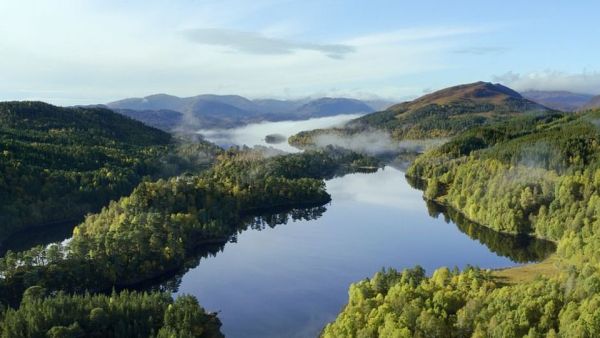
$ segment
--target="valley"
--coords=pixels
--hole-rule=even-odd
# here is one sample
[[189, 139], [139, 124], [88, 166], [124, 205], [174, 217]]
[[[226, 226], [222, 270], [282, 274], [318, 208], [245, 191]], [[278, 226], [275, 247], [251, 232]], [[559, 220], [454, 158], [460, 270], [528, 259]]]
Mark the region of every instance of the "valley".
[[195, 1], [0, 0], [0, 333], [2, 338], [600, 338], [600, 48], [597, 44], [599, 1], [385, 1], [211, 0]]

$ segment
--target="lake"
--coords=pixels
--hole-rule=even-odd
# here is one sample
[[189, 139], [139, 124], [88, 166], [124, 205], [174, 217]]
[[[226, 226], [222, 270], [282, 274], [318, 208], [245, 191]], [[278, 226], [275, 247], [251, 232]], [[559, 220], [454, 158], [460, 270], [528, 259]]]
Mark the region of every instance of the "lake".
[[328, 117], [307, 119], [308, 120], [292, 121], [266, 122], [251, 124], [241, 127], [229, 129], [221, 129], [201, 130], [197, 132], [204, 135], [206, 139], [219, 145], [226, 147], [234, 145], [245, 145], [252, 146], [257, 145], [273, 147], [277, 149], [289, 152], [296, 152], [299, 150], [291, 146], [284, 142], [276, 144], [268, 144], [265, 139], [267, 135], [276, 134], [284, 136], [286, 139], [290, 136], [304, 130], [309, 130], [321, 128], [327, 128], [339, 126], [349, 121], [363, 115], [351, 114], [345, 114]]
[[[198, 265], [185, 273], [179, 282], [178, 294], [194, 294], [208, 311], [218, 311], [223, 324], [222, 331], [228, 337], [316, 337], [326, 323], [332, 321], [346, 303], [349, 284], [371, 276], [383, 267], [406, 268], [421, 264], [430, 274], [436, 268], [443, 266], [463, 268], [469, 264], [489, 268], [499, 268], [542, 259], [554, 249], [550, 243], [500, 234], [467, 221], [459, 214], [424, 201], [420, 190], [411, 187], [401, 170], [389, 166], [370, 174], [357, 173], [335, 178], [327, 181], [327, 190], [333, 197], [320, 217], [291, 221], [272, 227], [243, 231], [213, 256], [201, 259]], [[230, 130], [233, 139], [206, 137], [219, 143], [255, 145], [263, 144], [265, 135], [274, 131], [283, 134], [283, 128], [275, 129], [269, 123]]]

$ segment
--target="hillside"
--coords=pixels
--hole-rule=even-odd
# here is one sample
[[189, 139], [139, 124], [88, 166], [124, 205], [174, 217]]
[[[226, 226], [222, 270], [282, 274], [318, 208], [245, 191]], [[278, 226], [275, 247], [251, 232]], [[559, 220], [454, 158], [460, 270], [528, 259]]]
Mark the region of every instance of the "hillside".
[[589, 102], [584, 105], [580, 110], [587, 110], [600, 108], [600, 95], [596, 96], [595, 96], [589, 100]]
[[323, 135], [332, 134], [339, 136], [346, 136], [376, 130], [388, 132], [393, 140], [418, 140], [449, 137], [457, 134], [471, 127], [502, 120], [521, 114], [544, 114], [552, 110], [524, 98], [519, 93], [502, 85], [483, 82], [477, 82], [448, 88], [426, 95], [411, 101], [393, 105], [386, 110], [369, 114], [351, 121], [343, 128], [302, 132], [289, 138], [290, 143], [296, 146], [304, 146], [316, 144], [317, 138]]
[[[175, 170], [172, 166], [180, 163], [179, 158], [184, 149], [175, 149], [171, 135], [106, 109], [98, 108], [62, 108], [39, 102], [1, 102], [0, 107], [0, 216], [0, 240], [18, 231], [37, 226], [45, 226], [51, 223], [78, 219], [88, 212], [97, 210], [111, 200], [129, 193], [146, 175], [156, 175]], [[167, 155], [173, 157], [168, 164], [162, 162]]]
[[333, 98], [321, 98], [309, 102], [297, 108], [294, 113], [301, 117], [309, 118], [314, 117], [323, 117], [341, 114], [354, 113], [361, 113], [372, 112], [373, 110], [370, 106], [363, 102], [355, 99]]
[[587, 94], [574, 93], [566, 91], [536, 91], [533, 90], [521, 92], [522, 96], [530, 100], [538, 103], [550, 108], [562, 111], [569, 112], [577, 111], [592, 99], [593, 95]]
[[[359, 100], [343, 98], [322, 98], [311, 100], [288, 100], [260, 99], [252, 100], [236, 95], [202, 95], [182, 98], [164, 94], [158, 94], [140, 98], [131, 98], [108, 103], [106, 107], [145, 123], [167, 131], [182, 130], [192, 130], [216, 128], [229, 128], [262, 121], [298, 120], [311, 118], [331, 116], [341, 114], [368, 113], [375, 111], [370, 105]], [[384, 103], [373, 100], [372, 104], [379, 105]]]
[[128, 143], [134, 145], [144, 145], [165, 144], [171, 141], [171, 136], [159, 130], [148, 127], [139, 122], [115, 113], [107, 109], [99, 108], [65, 108], [54, 106], [41, 102], [0, 102], [0, 121], [3, 134], [20, 131], [24, 133], [38, 133], [37, 137], [55, 140], [75, 138], [77, 143], [94, 144], [102, 141], [106, 143], [115, 142]]

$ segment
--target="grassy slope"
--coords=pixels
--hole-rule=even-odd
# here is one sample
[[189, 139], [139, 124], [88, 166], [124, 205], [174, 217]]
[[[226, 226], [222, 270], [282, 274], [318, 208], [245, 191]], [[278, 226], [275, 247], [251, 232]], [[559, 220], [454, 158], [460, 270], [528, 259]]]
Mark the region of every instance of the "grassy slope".
[[540, 277], [544, 277], [549, 278], [558, 276], [560, 272], [559, 264], [559, 260], [556, 255], [552, 255], [541, 262], [522, 265], [504, 269], [500, 269], [492, 271], [492, 274], [499, 283], [509, 285], [513, 284], [530, 282]]

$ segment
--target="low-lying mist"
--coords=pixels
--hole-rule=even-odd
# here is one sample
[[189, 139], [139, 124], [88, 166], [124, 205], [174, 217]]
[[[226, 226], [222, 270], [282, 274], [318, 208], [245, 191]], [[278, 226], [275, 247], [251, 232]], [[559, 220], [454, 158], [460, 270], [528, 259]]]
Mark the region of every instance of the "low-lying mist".
[[252, 147], [256, 145], [269, 146], [281, 150], [289, 152], [296, 152], [300, 150], [289, 145], [285, 142], [274, 144], [267, 143], [265, 139], [267, 135], [274, 134], [279, 134], [286, 138], [301, 131], [323, 128], [330, 128], [340, 126], [349, 121], [360, 116], [356, 114], [348, 114], [329, 117], [308, 119], [309, 120], [295, 121], [267, 122], [252, 124], [243, 127], [228, 129], [202, 129], [197, 132], [203, 135], [206, 139], [219, 145], [225, 147], [236, 145], [240, 146], [245, 145]]
[[398, 141], [393, 139], [389, 133], [384, 131], [375, 130], [373, 131], [363, 131], [348, 135], [338, 135], [334, 133], [328, 133], [315, 136], [314, 140], [314, 144], [319, 147], [324, 147], [330, 145], [341, 147], [366, 154], [377, 155], [410, 152], [419, 153], [423, 152], [429, 148], [440, 145], [447, 141], [445, 138], [416, 140], [406, 140]]

